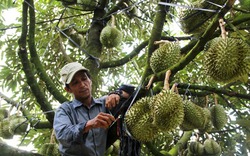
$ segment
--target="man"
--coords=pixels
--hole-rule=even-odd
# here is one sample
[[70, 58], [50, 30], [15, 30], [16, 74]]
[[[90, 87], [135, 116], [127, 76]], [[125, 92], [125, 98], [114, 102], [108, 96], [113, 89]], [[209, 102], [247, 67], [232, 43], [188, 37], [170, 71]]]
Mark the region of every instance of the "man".
[[64, 102], [58, 109], [55, 114], [53, 126], [55, 131], [56, 137], [59, 142], [59, 149], [60, 153], [64, 156], [103, 156], [105, 152], [107, 137], [107, 129], [115, 120], [114, 116], [105, 111], [114, 107], [119, 103], [121, 97], [119, 95], [121, 92], [124, 98], [128, 98], [129, 94], [121, 90], [120, 91], [101, 98], [95, 99], [92, 96], [91, 92], [92, 86], [92, 82], [90, 78], [89, 71], [79, 63], [74, 62], [68, 64], [63, 67], [60, 73], [62, 80], [65, 85], [65, 90], [70, 93], [74, 96], [73, 100], [68, 102]]

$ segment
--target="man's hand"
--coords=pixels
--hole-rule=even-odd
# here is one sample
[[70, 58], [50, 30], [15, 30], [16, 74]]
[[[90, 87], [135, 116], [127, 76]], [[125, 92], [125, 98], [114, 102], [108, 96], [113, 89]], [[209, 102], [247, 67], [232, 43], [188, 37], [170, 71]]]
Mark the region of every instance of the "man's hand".
[[115, 118], [111, 115], [107, 113], [100, 112], [96, 117], [88, 121], [85, 126], [84, 131], [85, 132], [86, 132], [93, 128], [105, 128], [105, 129], [109, 127], [115, 120]]
[[120, 100], [120, 96], [116, 94], [109, 94], [111, 95], [107, 96], [105, 106], [106, 108], [110, 109], [114, 107], [118, 104]]

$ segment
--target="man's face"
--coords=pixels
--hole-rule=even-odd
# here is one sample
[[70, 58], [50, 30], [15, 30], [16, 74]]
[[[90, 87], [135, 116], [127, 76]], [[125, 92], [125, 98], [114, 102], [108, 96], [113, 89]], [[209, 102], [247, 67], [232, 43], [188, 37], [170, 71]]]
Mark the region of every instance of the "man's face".
[[85, 71], [78, 71], [74, 76], [72, 80], [69, 84], [69, 88], [65, 88], [67, 92], [74, 94], [75, 98], [80, 101], [83, 101], [91, 97], [91, 89], [92, 82], [87, 75]]

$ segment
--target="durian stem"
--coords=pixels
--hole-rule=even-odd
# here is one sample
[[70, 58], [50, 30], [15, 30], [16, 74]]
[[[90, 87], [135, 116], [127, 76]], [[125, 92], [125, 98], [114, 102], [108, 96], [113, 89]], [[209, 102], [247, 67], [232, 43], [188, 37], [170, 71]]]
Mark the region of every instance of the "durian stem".
[[175, 94], [179, 94], [177, 86], [177, 83], [174, 83], [171, 89], [171, 91], [177, 93]]
[[165, 43], [169, 43], [171, 41], [165, 40], [161, 40], [159, 41], [155, 41], [154, 44], [157, 45], [161, 46], [165, 44]]
[[114, 15], [111, 15], [111, 27], [115, 27], [115, 19]]
[[153, 75], [150, 79], [148, 83], [145, 87], [145, 89], [149, 90], [152, 84], [155, 77], [155, 75]]
[[208, 102], [209, 98], [208, 100], [208, 95], [206, 95], [205, 107], [207, 108], [208, 106]]
[[55, 142], [54, 137], [54, 130], [53, 128], [50, 138], [50, 143], [54, 143]]
[[214, 94], [214, 101], [216, 106], [218, 103], [218, 101], [216, 97], [216, 94]]
[[208, 133], [206, 132], [205, 131], [206, 138], [209, 139], [210, 139], [210, 137]]
[[166, 73], [164, 81], [164, 85], [163, 89], [166, 90], [170, 90], [169, 82], [169, 78], [171, 74], [171, 70], [168, 70]]
[[223, 39], [226, 39], [227, 35], [227, 33], [225, 29], [225, 23], [223, 19], [221, 17], [219, 20], [219, 23], [221, 31], [221, 35]]
[[199, 141], [199, 137], [200, 137], [198, 133], [194, 133], [196, 134], [196, 139], [197, 137], [196, 141]]

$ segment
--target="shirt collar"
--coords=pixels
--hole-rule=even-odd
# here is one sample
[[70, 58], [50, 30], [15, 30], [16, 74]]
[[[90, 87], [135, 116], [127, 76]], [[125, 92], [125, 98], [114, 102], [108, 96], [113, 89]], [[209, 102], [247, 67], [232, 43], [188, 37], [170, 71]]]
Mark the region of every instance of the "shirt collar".
[[[72, 102], [74, 108], [79, 107], [83, 105], [83, 103], [76, 99], [75, 98]], [[98, 104], [98, 105], [102, 105], [103, 103], [103, 101], [99, 99], [96, 99], [92, 98], [92, 102], [91, 106]]]

